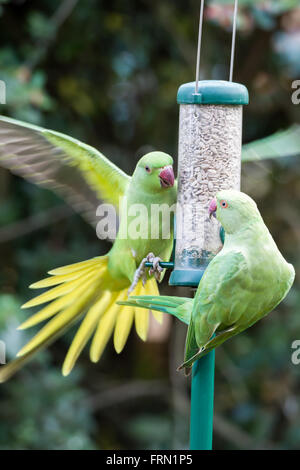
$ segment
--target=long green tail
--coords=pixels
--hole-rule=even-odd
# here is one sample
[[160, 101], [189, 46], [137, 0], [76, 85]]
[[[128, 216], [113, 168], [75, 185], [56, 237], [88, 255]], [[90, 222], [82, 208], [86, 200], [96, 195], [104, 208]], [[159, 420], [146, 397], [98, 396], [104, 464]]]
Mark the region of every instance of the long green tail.
[[211, 351], [219, 346], [223, 343], [228, 339], [246, 329], [242, 327], [238, 328], [239, 327], [232, 327], [225, 330], [220, 333], [218, 333], [199, 349], [197, 353], [191, 356], [185, 357], [184, 363], [177, 370], [185, 369], [185, 372], [188, 374], [194, 362], [207, 354]]
[[191, 315], [194, 299], [182, 297], [164, 296], [156, 296], [148, 295], [146, 296], [130, 296], [127, 301], [117, 301], [116, 304], [129, 306], [137, 308], [141, 308], [163, 312], [172, 315], [189, 326], [186, 342], [186, 350], [185, 359], [183, 363], [177, 370], [184, 369], [187, 376], [188, 375], [192, 366], [195, 361], [217, 347], [229, 338], [235, 335], [244, 328], [236, 328], [232, 327], [218, 333], [200, 348], [197, 344], [194, 332], [194, 327], [191, 321]]
[[193, 302], [193, 299], [183, 297], [167, 296], [162, 296], [158, 297], [149, 295], [151, 296], [130, 296], [127, 301], [120, 301], [116, 303], [123, 305], [134, 307], [142, 308], [146, 308], [150, 310], [158, 311], [169, 314], [174, 316], [189, 326]]
[[185, 374], [188, 375], [190, 374], [191, 370], [190, 371], [191, 366], [190, 361], [199, 351], [199, 347], [196, 340], [194, 323], [192, 319], [191, 320], [188, 329], [185, 345], [185, 354], [184, 358], [185, 370]]

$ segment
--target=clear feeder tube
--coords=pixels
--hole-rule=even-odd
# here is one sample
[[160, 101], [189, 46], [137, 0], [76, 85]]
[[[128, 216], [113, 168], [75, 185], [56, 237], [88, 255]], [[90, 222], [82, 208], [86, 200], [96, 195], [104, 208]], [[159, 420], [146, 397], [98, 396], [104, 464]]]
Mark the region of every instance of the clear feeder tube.
[[[218, 83], [222, 87], [217, 89], [225, 92], [223, 101], [230, 100], [226, 96], [228, 82], [212, 82], [208, 86], [202, 81], [200, 86], [199, 95], [191, 95], [190, 99], [196, 103], [180, 103], [178, 167], [178, 189], [176, 219], [176, 230], [175, 263], [171, 284], [184, 285], [197, 285], [208, 264], [221, 248], [222, 244], [220, 236], [220, 223], [214, 218], [209, 218], [208, 208], [210, 202], [220, 189], [240, 189], [241, 161], [242, 123], [243, 104], [248, 99], [240, 100], [241, 104], [217, 104], [208, 102], [213, 100], [211, 90]], [[228, 89], [232, 91], [232, 86], [237, 85], [245, 93], [246, 88], [238, 84], [229, 84]], [[203, 100], [206, 96], [208, 103], [202, 104], [196, 102]], [[215, 101], [222, 101], [220, 97]]]

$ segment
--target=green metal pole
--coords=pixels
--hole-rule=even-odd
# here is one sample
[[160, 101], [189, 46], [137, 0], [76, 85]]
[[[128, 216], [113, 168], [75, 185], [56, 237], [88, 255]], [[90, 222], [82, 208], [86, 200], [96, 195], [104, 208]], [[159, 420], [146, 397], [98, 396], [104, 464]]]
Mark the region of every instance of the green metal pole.
[[190, 432], [190, 450], [212, 450], [213, 420], [214, 386], [215, 351], [214, 350], [209, 353], [194, 363], [192, 371], [191, 405]]

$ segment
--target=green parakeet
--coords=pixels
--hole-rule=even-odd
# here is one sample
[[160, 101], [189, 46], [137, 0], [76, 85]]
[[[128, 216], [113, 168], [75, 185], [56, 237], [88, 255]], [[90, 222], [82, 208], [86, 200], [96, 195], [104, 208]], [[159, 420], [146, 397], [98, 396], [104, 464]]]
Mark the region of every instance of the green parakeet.
[[[155, 204], [164, 204], [170, 207], [176, 202], [176, 189], [173, 170], [173, 159], [164, 152], [151, 152], [140, 159], [132, 176], [128, 176], [95, 149], [63, 134], [0, 116], [0, 165], [31, 181], [56, 191], [91, 222], [96, 222], [96, 210], [101, 200], [110, 203], [117, 207], [121, 198], [119, 231], [112, 248], [105, 256], [99, 256], [89, 260], [51, 270], [49, 277], [30, 286], [32, 288], [52, 288], [27, 302], [23, 307], [32, 307], [50, 302], [21, 325], [21, 330], [49, 320], [35, 336], [18, 352], [18, 358], [0, 369], [0, 382], [5, 381], [41, 348], [54, 340], [76, 321], [83, 317], [63, 364], [63, 374], [68, 375], [85, 345], [91, 337], [90, 357], [93, 362], [98, 361], [110, 337], [114, 331], [114, 345], [117, 352], [121, 352], [126, 342], [133, 322], [141, 339], [146, 341], [150, 311], [127, 307], [121, 307], [114, 302], [126, 299], [129, 286], [134, 282], [134, 294], [152, 294], [159, 295], [156, 280], [148, 274], [144, 284], [136, 278], [136, 271], [145, 256], [151, 252], [164, 260], [169, 260], [173, 244], [173, 223], [168, 238], [162, 237], [164, 220], [160, 218], [156, 239], [151, 238], [152, 215], [151, 206]], [[144, 218], [142, 211], [140, 224], [148, 229], [146, 238], [131, 238], [125, 229], [133, 217], [129, 209], [136, 204], [142, 205], [146, 210]], [[161, 323], [162, 315], [158, 313], [153, 316]]]
[[273, 310], [285, 297], [293, 284], [295, 273], [293, 266], [285, 261], [266, 226], [254, 201], [244, 193], [232, 190], [221, 190], [211, 203], [209, 208], [210, 216], [215, 214], [225, 231], [225, 241], [222, 249], [211, 262], [205, 272], [200, 282], [194, 299], [175, 297], [158, 297], [152, 296], [132, 297], [122, 304], [137, 307], [148, 308], [172, 314], [189, 325], [186, 341], [185, 359], [182, 367], [188, 372], [194, 361], [221, 344], [228, 339], [249, 327]]

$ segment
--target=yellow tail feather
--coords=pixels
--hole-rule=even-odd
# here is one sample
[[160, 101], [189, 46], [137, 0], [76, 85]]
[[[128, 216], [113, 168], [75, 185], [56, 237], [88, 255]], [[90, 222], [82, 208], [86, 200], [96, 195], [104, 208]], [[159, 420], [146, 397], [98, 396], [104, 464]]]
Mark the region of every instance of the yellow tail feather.
[[[134, 308], [135, 320], [135, 328], [138, 335], [143, 341], [146, 341], [148, 332], [149, 324], [149, 313], [150, 313], [148, 309], [136, 308]], [[133, 295], [146, 295], [145, 291], [146, 291], [141, 282], [137, 285], [136, 292], [135, 291]]]
[[87, 267], [67, 274], [61, 275], [54, 275], [47, 278], [41, 280], [30, 285], [29, 288], [34, 289], [45, 288], [61, 284], [70, 281], [74, 280], [81, 276], [83, 273], [91, 270], [91, 267]]
[[[152, 278], [153, 279], [148, 280], [145, 286], [145, 295], [149, 295], [158, 296], [160, 295], [159, 292], [156, 280]], [[163, 313], [158, 311], [151, 311], [151, 312], [153, 316], [157, 321], [158, 323], [162, 324], [163, 320]]]
[[29, 354], [23, 356], [23, 357], [15, 359], [9, 363], [4, 366], [3, 365], [0, 369], [0, 383], [3, 383], [7, 381], [31, 359], [37, 351], [38, 350], [34, 350]]
[[117, 353], [120, 353], [123, 349], [125, 345], [130, 332], [134, 317], [134, 307], [125, 307], [121, 308], [119, 312], [117, 317], [116, 322], [114, 333], [114, 346]]
[[113, 294], [107, 290], [101, 297], [89, 310], [85, 316], [72, 342], [67, 354], [62, 368], [62, 372], [64, 376], [68, 376], [74, 366], [76, 361], [82, 350], [92, 335], [102, 314], [113, 304], [118, 294]]
[[[118, 304], [114, 303], [104, 314], [100, 320], [93, 338], [90, 350], [90, 358], [92, 362], [98, 362], [112, 334], [115, 325], [116, 319], [121, 308]], [[127, 293], [125, 289], [118, 294], [116, 301], [123, 300], [127, 297]]]
[[[71, 344], [63, 365], [63, 375], [69, 375], [79, 355], [93, 334], [90, 350], [90, 357], [93, 362], [97, 362], [100, 358], [107, 343], [112, 334], [116, 352], [120, 353], [124, 347], [134, 321], [136, 331], [140, 338], [145, 341], [147, 337], [149, 322], [149, 311], [145, 309], [137, 309], [130, 307], [122, 307], [114, 303], [118, 300], [126, 300], [128, 288], [113, 292], [106, 290], [101, 292], [101, 287], [104, 279], [109, 279], [107, 269], [108, 256], [103, 256], [50, 271], [51, 277], [47, 278], [32, 285], [33, 288], [48, 287], [56, 286], [24, 304], [23, 308], [38, 305], [47, 302], [51, 302], [23, 323], [19, 328], [24, 329], [35, 325], [45, 320], [49, 320], [41, 329], [19, 352], [16, 359], [0, 369], [0, 382], [5, 381], [24, 365], [39, 350], [63, 334], [66, 329], [85, 314], [84, 318]], [[141, 280], [137, 285], [133, 295], [159, 295], [157, 284], [154, 279], [149, 279], [143, 288]], [[158, 322], [162, 321], [162, 312], [152, 312]]]
[[33, 349], [37, 347], [47, 340], [49, 336], [70, 325], [77, 317], [83, 313], [81, 309], [85, 307], [86, 304], [94, 294], [95, 288], [99, 282], [97, 284], [97, 278], [92, 278], [81, 286], [83, 291], [81, 296], [76, 302], [65, 309], [58, 314], [43, 327], [25, 346], [21, 349], [17, 355], [19, 357], [29, 352]]
[[42, 344], [38, 347], [25, 354], [21, 357], [15, 359], [0, 368], [0, 383], [6, 382], [8, 380], [19, 370], [28, 362], [33, 358], [38, 351], [47, 346], [60, 336], [63, 332], [62, 330], [55, 335], [50, 336], [46, 342]]
[[[85, 274], [74, 280], [55, 287], [35, 297], [29, 301], [24, 304], [21, 308], [27, 308], [39, 305], [48, 302], [64, 295], [68, 294], [73, 291], [81, 285], [83, 280], [91, 279], [91, 278], [95, 277], [95, 270], [91, 270], [88, 274]], [[97, 275], [98, 277], [98, 272]]]
[[93, 267], [94, 265], [98, 265], [102, 262], [107, 260], [107, 256], [102, 256], [104, 257], [97, 257], [81, 262], [68, 265], [61, 267], [48, 271], [49, 274], [54, 275], [62, 275], [77, 271], [87, 267]]
[[82, 295], [83, 290], [80, 286], [74, 293], [73, 291], [68, 294], [53, 301], [45, 307], [25, 321], [18, 327], [19, 330], [23, 330], [31, 327], [36, 325], [41, 322], [51, 317], [69, 305], [69, 304], [74, 302], [78, 297]]

